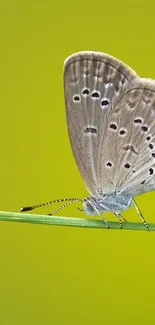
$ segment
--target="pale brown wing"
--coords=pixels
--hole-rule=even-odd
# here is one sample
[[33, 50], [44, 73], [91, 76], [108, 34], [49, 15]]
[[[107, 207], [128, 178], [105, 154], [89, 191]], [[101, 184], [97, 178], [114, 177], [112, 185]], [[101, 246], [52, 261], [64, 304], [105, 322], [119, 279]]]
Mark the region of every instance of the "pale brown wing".
[[[99, 164], [101, 168], [100, 169], [99, 176], [101, 180], [101, 186], [104, 190], [104, 176], [107, 172], [110, 183], [111, 181], [115, 189], [123, 194], [127, 194], [133, 197], [142, 193], [150, 191], [155, 189], [155, 80], [139, 78], [135, 78], [130, 84], [129, 88], [114, 108], [117, 113], [112, 113], [107, 123], [107, 127], [103, 135], [104, 143], [101, 150]], [[112, 166], [107, 168], [106, 163], [108, 159], [111, 162]], [[114, 130], [109, 127], [112, 122], [116, 127]], [[107, 153], [105, 158], [104, 152]]]
[[[113, 186], [106, 171], [103, 170], [100, 165], [101, 158], [101, 154], [106, 155], [104, 151], [104, 130], [106, 130], [108, 121], [110, 120], [112, 110], [130, 85], [131, 80], [137, 77], [136, 73], [132, 69], [122, 62], [111, 56], [103, 53], [93, 52], [79, 52], [66, 59], [64, 66], [64, 85], [66, 110], [68, 129], [71, 145], [75, 159], [82, 177], [87, 188], [91, 195], [98, 195], [98, 191], [104, 182], [104, 192], [112, 191]], [[113, 150], [109, 141], [108, 143], [109, 149]]]

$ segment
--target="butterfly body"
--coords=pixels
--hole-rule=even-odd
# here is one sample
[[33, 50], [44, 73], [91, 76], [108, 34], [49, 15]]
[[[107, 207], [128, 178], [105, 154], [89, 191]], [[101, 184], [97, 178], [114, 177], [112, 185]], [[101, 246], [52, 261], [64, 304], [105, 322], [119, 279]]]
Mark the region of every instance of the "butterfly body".
[[100, 213], [107, 212], [109, 211], [115, 213], [119, 213], [126, 210], [133, 205], [132, 197], [125, 195], [124, 196], [118, 193], [113, 193], [115, 194], [104, 195], [106, 196], [94, 197], [89, 197], [84, 200], [83, 205], [84, 211], [89, 215], [96, 215]]

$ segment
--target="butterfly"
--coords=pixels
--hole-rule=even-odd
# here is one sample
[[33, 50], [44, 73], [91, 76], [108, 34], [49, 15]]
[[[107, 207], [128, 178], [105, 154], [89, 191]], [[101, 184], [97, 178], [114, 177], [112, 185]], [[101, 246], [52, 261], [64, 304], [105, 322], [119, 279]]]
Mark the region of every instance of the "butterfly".
[[148, 226], [134, 199], [137, 195], [155, 190], [155, 80], [145, 78], [141, 78], [127, 65], [113, 56], [104, 53], [88, 51], [76, 53], [68, 57], [64, 63], [64, 93], [66, 109], [66, 115], [68, 130], [72, 151], [80, 173], [90, 196], [83, 199], [77, 198], [71, 198], [56, 200], [29, 207], [22, 208], [21, 211], [27, 211], [41, 206], [63, 201], [68, 201], [65, 205], [55, 210], [52, 214], [58, 211], [62, 208], [74, 202], [82, 201], [83, 205], [83, 211], [90, 215], [100, 215], [108, 228], [108, 223], [103, 214], [106, 210], [112, 212], [119, 218], [121, 228], [122, 226], [122, 219], [126, 221], [120, 213], [134, 205], [148, 230]]

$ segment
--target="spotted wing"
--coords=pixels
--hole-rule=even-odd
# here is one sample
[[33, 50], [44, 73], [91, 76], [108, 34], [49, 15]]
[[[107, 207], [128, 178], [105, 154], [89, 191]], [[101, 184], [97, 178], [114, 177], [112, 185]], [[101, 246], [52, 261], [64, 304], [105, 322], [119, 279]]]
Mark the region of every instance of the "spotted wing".
[[[104, 174], [107, 172], [109, 180], [113, 185], [115, 190], [119, 191], [122, 193], [130, 195], [133, 197], [142, 193], [150, 191], [155, 189], [155, 80], [136, 78], [130, 84], [129, 88], [114, 108], [107, 124], [106, 130], [103, 130], [103, 144], [100, 152], [99, 169], [99, 176], [102, 181], [103, 182]], [[107, 161], [111, 162], [111, 166], [107, 166]], [[104, 188], [104, 183], [100, 183], [102, 188]], [[116, 127], [111, 128], [111, 124]]]
[[[131, 80], [137, 77], [136, 73], [126, 65], [112, 56], [103, 53], [93, 52], [79, 52], [71, 56], [65, 61], [64, 68], [64, 83], [66, 110], [68, 128], [70, 140], [74, 156], [80, 172], [87, 188], [91, 195], [97, 195], [100, 188], [106, 193], [110, 192], [113, 187], [110, 179], [108, 166], [101, 166], [103, 159], [103, 164], [110, 164], [110, 158], [107, 152], [112, 152], [116, 149], [112, 146], [111, 137], [105, 141], [105, 137], [107, 137], [107, 129], [111, 123], [110, 129], [114, 132], [115, 125], [111, 116], [117, 114], [117, 103], [129, 87]], [[113, 145], [115, 146], [115, 141]]]

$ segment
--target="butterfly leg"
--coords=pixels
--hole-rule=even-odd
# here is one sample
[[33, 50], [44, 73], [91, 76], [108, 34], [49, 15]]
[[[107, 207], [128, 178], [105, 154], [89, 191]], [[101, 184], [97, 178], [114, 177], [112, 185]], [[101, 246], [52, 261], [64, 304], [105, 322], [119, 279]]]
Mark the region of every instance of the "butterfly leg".
[[116, 215], [119, 220], [120, 225], [120, 229], [122, 229], [122, 223], [121, 219], [124, 219], [122, 220], [126, 221], [121, 215], [121, 214], [115, 212], [114, 214]]
[[92, 207], [96, 212], [96, 214], [100, 216], [106, 225], [108, 229], [110, 229], [108, 221], [104, 218], [103, 213], [102, 215], [93, 203], [92, 201], [91, 203], [90, 203]]
[[82, 212], [84, 212], [84, 209], [82, 209], [78, 207], [76, 208]]
[[125, 222], [127, 222], [127, 220], [119, 213], [118, 212], [119, 217]]
[[[106, 224], [108, 229], [110, 229], [108, 222], [104, 217], [104, 216], [100, 214], [98, 210], [97, 211], [98, 215], [100, 215], [102, 219], [105, 223]], [[78, 207], [77, 208], [77, 209], [83, 212], [85, 210]]]
[[106, 225], [108, 229], [110, 229], [108, 221], [104, 218], [103, 213], [102, 216], [99, 212], [98, 214], [99, 214]]
[[124, 222], [128, 222], [122, 215], [121, 216]]
[[149, 230], [149, 228], [145, 219], [138, 207], [134, 199], [132, 199], [133, 202], [137, 212], [140, 216], [147, 230], [148, 232]]

